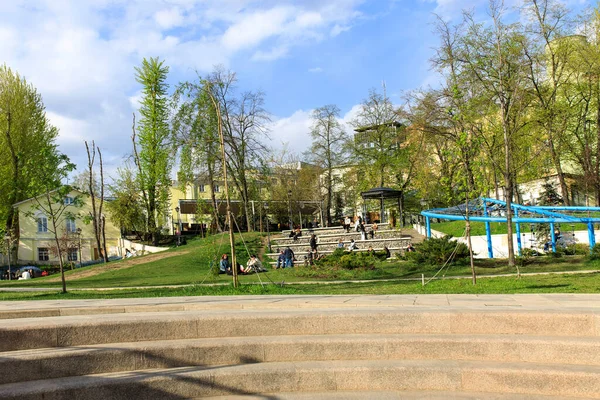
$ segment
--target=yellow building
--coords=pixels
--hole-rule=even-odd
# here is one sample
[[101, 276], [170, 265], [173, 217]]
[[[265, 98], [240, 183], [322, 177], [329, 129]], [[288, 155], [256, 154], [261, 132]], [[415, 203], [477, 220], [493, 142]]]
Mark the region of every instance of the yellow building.
[[[19, 217], [19, 241], [17, 251], [17, 263], [22, 264], [58, 264], [57, 247], [54, 237], [51, 218], [42, 210], [48, 206], [41, 207], [45, 201], [43, 195], [14, 204]], [[94, 232], [93, 223], [89, 220], [92, 215], [92, 208], [90, 195], [73, 189], [64, 199], [65, 213], [58, 220], [57, 232], [61, 243], [61, 248], [67, 248], [67, 253], [63, 259], [67, 262], [79, 263], [79, 261], [86, 262], [98, 259], [99, 255]], [[108, 256], [119, 255], [118, 244], [120, 236], [120, 231], [107, 217], [105, 229]], [[58, 208], [58, 203], [52, 208]], [[74, 199], [81, 199], [80, 203]]]

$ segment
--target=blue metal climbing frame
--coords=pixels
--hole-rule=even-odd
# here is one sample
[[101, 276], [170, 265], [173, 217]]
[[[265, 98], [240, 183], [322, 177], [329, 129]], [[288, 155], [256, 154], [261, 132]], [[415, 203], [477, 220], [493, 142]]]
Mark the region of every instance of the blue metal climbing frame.
[[[570, 206], [531, 206], [512, 203], [511, 208], [513, 212], [512, 222], [516, 224], [516, 230], [518, 253], [522, 254], [521, 232], [520, 224], [527, 223], [531, 224], [548, 223], [550, 228], [552, 251], [556, 251], [555, 223], [566, 223], [570, 224], [581, 223], [587, 224], [590, 252], [595, 244], [594, 223], [600, 223], [600, 217], [592, 217], [588, 213], [594, 212], [600, 212], [600, 207]], [[488, 252], [489, 257], [493, 259], [493, 250], [490, 222], [506, 222], [506, 201], [482, 197], [469, 202], [469, 220], [485, 222]], [[430, 209], [420, 212], [425, 217], [426, 227], [426, 236], [431, 238], [431, 218], [450, 220], [466, 220], [466, 205], [462, 204], [454, 207]], [[575, 215], [569, 213], [587, 213], [587, 216]]]

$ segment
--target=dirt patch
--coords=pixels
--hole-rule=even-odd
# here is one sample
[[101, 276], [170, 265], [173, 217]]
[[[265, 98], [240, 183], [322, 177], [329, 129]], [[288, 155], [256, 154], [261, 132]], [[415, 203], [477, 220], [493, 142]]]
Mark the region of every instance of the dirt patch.
[[[112, 262], [105, 264], [97, 264], [92, 268], [76, 271], [68, 277], [68, 280], [85, 278], [101, 274], [106, 272], [129, 268], [139, 264], [143, 264], [159, 260], [189, 253], [189, 249], [184, 251], [155, 253], [144, 256], [130, 258], [124, 261]], [[46, 280], [46, 282], [54, 282], [61, 281], [60, 273], [58, 276]]]

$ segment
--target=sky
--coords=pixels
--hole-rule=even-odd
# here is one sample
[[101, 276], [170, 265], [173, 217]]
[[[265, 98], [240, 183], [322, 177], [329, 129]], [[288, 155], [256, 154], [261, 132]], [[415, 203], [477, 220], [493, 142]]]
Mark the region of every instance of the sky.
[[[438, 78], [428, 63], [438, 42], [433, 32], [434, 13], [448, 20], [458, 20], [462, 9], [467, 8], [483, 13], [488, 0], [149, 0], [0, 0], [0, 61], [26, 78], [42, 95], [49, 121], [59, 128], [58, 146], [83, 172], [87, 163], [84, 140], [93, 141], [102, 149], [107, 171], [113, 173], [131, 152], [131, 135], [132, 115], [139, 107], [140, 86], [135, 80], [134, 66], [139, 66], [143, 58], [160, 56], [170, 68], [169, 81], [172, 89], [177, 83], [208, 74], [217, 64], [237, 73], [239, 90], [262, 90], [265, 94], [265, 107], [271, 114], [269, 145], [277, 152], [284, 148], [300, 156], [310, 145], [310, 110], [328, 104], [335, 104], [341, 109], [343, 121], [350, 122], [371, 88], [381, 89], [384, 81], [387, 93], [396, 105], [402, 102], [402, 93], [435, 84]], [[579, 8], [592, 2], [570, 0], [567, 4]]]

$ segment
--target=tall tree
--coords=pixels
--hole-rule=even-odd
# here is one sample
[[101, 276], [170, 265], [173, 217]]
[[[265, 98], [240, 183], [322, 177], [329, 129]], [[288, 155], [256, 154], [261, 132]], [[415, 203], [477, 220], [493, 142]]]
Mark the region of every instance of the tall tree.
[[348, 141], [348, 136], [339, 120], [340, 116], [340, 109], [335, 105], [330, 104], [313, 110], [311, 117], [313, 122], [310, 133], [312, 139], [312, 143], [309, 154], [311, 160], [321, 167], [325, 173], [325, 180], [324, 184], [326, 192], [326, 204], [325, 209], [327, 226], [330, 226], [332, 222], [331, 213], [334, 195], [333, 190], [333, 168], [344, 160], [345, 157], [343, 149], [343, 145]]
[[[18, 232], [17, 225], [18, 221], [12, 205], [23, 200], [33, 197], [41, 193], [43, 185], [58, 186], [61, 178], [57, 175], [59, 155], [56, 143], [58, 131], [46, 118], [45, 109], [41, 96], [31, 84], [18, 74], [3, 64], [0, 68], [0, 223], [9, 232]], [[42, 176], [50, 181], [43, 183]]]
[[207, 79], [210, 83], [212, 93], [219, 104], [224, 137], [227, 153], [227, 166], [236, 189], [241, 199], [246, 220], [247, 231], [252, 229], [251, 215], [249, 204], [252, 196], [257, 194], [251, 190], [254, 178], [252, 172], [262, 169], [268, 149], [264, 142], [265, 139], [269, 139], [266, 125], [270, 117], [264, 106], [264, 95], [261, 91], [255, 92], [249, 91], [236, 95], [235, 90], [237, 79], [235, 73], [223, 69], [219, 66]]
[[213, 223], [219, 232], [222, 231], [218, 216], [218, 207], [215, 186], [221, 163], [219, 144], [218, 126], [217, 115], [209, 97], [208, 89], [198, 76], [198, 81], [181, 83], [177, 88], [173, 97], [176, 109], [173, 121], [173, 142], [179, 152], [180, 159], [178, 175], [178, 184], [184, 188], [200, 179], [208, 184], [210, 188], [210, 195], [212, 206], [210, 211]]
[[397, 158], [399, 146], [396, 120], [398, 116], [390, 100], [386, 95], [371, 89], [368, 98], [362, 101], [357, 118], [352, 123], [356, 132], [351, 142], [352, 154], [353, 159], [365, 172], [364, 188], [377, 184], [382, 187], [390, 183], [394, 162]]
[[525, 53], [528, 60], [527, 66], [536, 102], [534, 111], [536, 123], [541, 129], [541, 137], [546, 137], [548, 148], [554, 168], [558, 176], [560, 187], [565, 196], [563, 198], [565, 205], [569, 205], [568, 189], [563, 170], [563, 161], [561, 147], [561, 137], [567, 126], [569, 109], [560, 100], [560, 92], [563, 86], [568, 84], [572, 76], [569, 61], [573, 59], [573, 54], [577, 49], [576, 45], [577, 41], [563, 37], [568, 33], [572, 22], [568, 17], [568, 12], [562, 3], [554, 0], [532, 0], [527, 2], [525, 9], [529, 15], [529, 22], [527, 29], [528, 41], [524, 47]]
[[170, 173], [172, 165], [171, 147], [169, 140], [170, 132], [169, 128], [168, 87], [166, 81], [169, 68], [158, 58], [143, 59], [141, 67], [136, 67], [136, 81], [143, 86], [141, 105], [139, 112], [141, 116], [137, 129], [137, 142], [133, 137], [134, 147], [139, 145], [139, 152], [134, 148], [136, 162], [138, 169], [138, 177], [139, 183], [145, 194], [144, 198], [148, 230], [152, 237], [153, 243], [157, 243], [160, 230], [169, 200]]
[[516, 268], [513, 242], [512, 205], [515, 186], [515, 173], [518, 169], [515, 158], [520, 136], [527, 124], [527, 111], [531, 98], [530, 87], [527, 72], [527, 61], [524, 50], [524, 36], [519, 24], [504, 24], [504, 8], [502, 3], [495, 0], [490, 0], [491, 26], [487, 27], [475, 22], [471, 14], [465, 13], [467, 32], [464, 39], [464, 52], [462, 57], [474, 83], [481, 87], [489, 97], [490, 105], [499, 106], [497, 117], [493, 116], [487, 121], [492, 128], [497, 125], [502, 135], [504, 162], [500, 166], [504, 181], [503, 189], [505, 194], [508, 235], [508, 265]]

